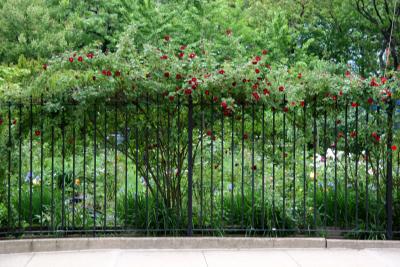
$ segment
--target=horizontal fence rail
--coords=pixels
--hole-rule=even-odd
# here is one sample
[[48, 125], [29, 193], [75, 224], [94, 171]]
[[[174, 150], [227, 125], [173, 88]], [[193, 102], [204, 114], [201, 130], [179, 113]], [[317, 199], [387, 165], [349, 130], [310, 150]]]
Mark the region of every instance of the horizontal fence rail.
[[131, 101], [105, 101], [82, 105], [71, 103], [55, 107], [42, 100], [30, 100], [24, 103], [0, 103], [0, 233], [2, 237], [23, 235], [80, 235], [129, 234], [152, 235], [210, 235], [233, 234], [280, 236], [291, 235], [343, 235], [361, 238], [397, 238], [400, 232], [400, 200], [399, 153], [393, 145], [400, 123], [397, 116], [398, 108], [394, 101], [385, 107], [376, 105], [355, 103], [348, 99], [324, 104], [316, 98], [299, 103], [288, 103], [283, 96], [282, 103], [272, 106], [260, 103], [237, 103], [234, 109], [225, 109], [212, 97], [202, 97], [199, 101], [183, 95], [166, 101], [163, 96], [153, 98], [148, 95]]

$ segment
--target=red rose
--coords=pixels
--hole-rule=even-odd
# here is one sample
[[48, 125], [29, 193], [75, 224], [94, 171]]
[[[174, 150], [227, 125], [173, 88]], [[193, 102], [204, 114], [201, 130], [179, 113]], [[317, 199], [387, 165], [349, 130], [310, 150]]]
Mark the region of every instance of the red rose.
[[168, 42], [169, 40], [170, 42], [170, 37], [171, 36], [168, 35], [164, 36], [164, 40]]
[[79, 62], [82, 62], [83, 60], [82, 56], [79, 56], [78, 59]]
[[71, 56], [69, 59], [69, 63], [70, 61], [72, 63], [74, 60]]
[[212, 135], [212, 131], [210, 130], [208, 130], [206, 134], [208, 135], [206, 136], [211, 136]]
[[93, 58], [93, 53], [88, 53], [87, 56], [90, 60], [91, 59]]
[[224, 109], [228, 108], [227, 107], [227, 105], [226, 101], [222, 101], [221, 103], [221, 107]]
[[42, 68], [44, 69], [42, 70], [47, 70], [47, 64], [43, 64]]
[[264, 49], [263, 51], [262, 49], [262, 54], [265, 55], [269, 52], [268, 51]]
[[391, 148], [392, 152], [393, 151], [397, 150], [397, 146], [396, 145], [392, 145]]
[[357, 132], [356, 131], [352, 131], [350, 134], [351, 137], [354, 138], [357, 136]]
[[351, 75], [350, 71], [347, 70], [345, 73], [346, 78], [347, 77], [350, 77]]
[[376, 82], [375, 78], [372, 78], [371, 83], [370, 81], [370, 86], [376, 87], [380, 85]]
[[270, 91], [268, 89], [264, 89], [263, 91], [264, 95], [270, 95]]
[[110, 70], [109, 69], [106, 73], [107, 76], [111, 76], [112, 74]]
[[255, 70], [255, 71], [258, 75], [260, 72], [260, 70], [258, 68], [256, 69]]
[[102, 70], [102, 74], [105, 75], [107, 75], [107, 71], [106, 70]]
[[352, 102], [351, 105], [353, 108], [357, 107], [359, 105], [355, 102]]
[[185, 89], [184, 93], [186, 94], [184, 95], [191, 95], [192, 93], [192, 89]]
[[209, 95], [209, 90], [205, 90], [205, 94], [208, 95]]
[[260, 97], [258, 93], [257, 92], [253, 92], [252, 94], [255, 100], [255, 101], [259, 101]]
[[300, 101], [300, 106], [303, 107], [305, 106], [305, 101], [303, 100]]
[[170, 97], [169, 95], [169, 100], [172, 102], [174, 100], [174, 96], [172, 94]]
[[189, 56], [189, 58], [193, 59], [194, 57], [195, 59], [196, 55], [195, 53], [191, 53]]
[[222, 69], [217, 72], [222, 75], [226, 72]]
[[387, 82], [387, 78], [385, 77], [381, 77], [381, 83], [384, 84]]
[[182, 51], [186, 49], [187, 46], [186, 45], [182, 45], [180, 48], [181, 51], [182, 49]]
[[249, 134], [245, 133], [244, 132], [243, 139], [247, 140], [248, 139], [248, 135]]
[[213, 99], [214, 102], [217, 102], [218, 101], [218, 97], [216, 96], [214, 96]]
[[121, 72], [120, 71], [116, 71], [114, 75], [117, 77], [121, 76]]
[[372, 98], [370, 98], [372, 97], [368, 98], [368, 100], [367, 100], [369, 104], [373, 104], [373, 102], [374, 102]]
[[182, 78], [181, 74], [176, 74], [176, 79], [179, 80]]
[[302, 77], [302, 73], [299, 73], [297, 77], [299, 78], [297, 79], [301, 79]]
[[169, 78], [170, 77], [170, 73], [169, 72], [165, 72], [164, 75], [164, 77]]
[[178, 55], [179, 58], [183, 58], [184, 57], [184, 53], [182, 52], [181, 51]]
[[285, 90], [284, 86], [279, 86], [279, 91], [282, 92]]
[[40, 136], [41, 135], [41, 131], [40, 130], [36, 130], [35, 133], [36, 136]]
[[283, 112], [286, 112], [284, 113], [288, 112], [289, 109], [287, 109], [289, 108], [285, 106], [283, 109]]
[[261, 57], [260, 56], [256, 56], [255, 59], [257, 62], [261, 60]]
[[163, 55], [159, 58], [162, 60], [164, 60], [168, 59], [168, 56], [167, 55]]

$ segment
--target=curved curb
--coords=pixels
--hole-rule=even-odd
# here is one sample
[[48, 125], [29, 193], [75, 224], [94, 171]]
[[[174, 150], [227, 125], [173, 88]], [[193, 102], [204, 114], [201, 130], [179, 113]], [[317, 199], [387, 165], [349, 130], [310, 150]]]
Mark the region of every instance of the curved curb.
[[322, 238], [252, 238], [230, 237], [199, 237], [195, 238], [183, 237], [157, 237], [139, 238], [135, 237], [131, 238], [117, 237], [97, 238], [64, 238], [42, 239], [32, 239], [4, 240], [0, 241], [0, 254], [13, 253], [39, 252], [52, 251], [69, 251], [80, 250], [103, 249], [252, 249], [275, 248], [301, 248], [305, 249], [312, 248], [316, 249], [335, 248], [362, 249], [369, 248], [400, 248], [400, 241], [342, 240], [334, 240]]

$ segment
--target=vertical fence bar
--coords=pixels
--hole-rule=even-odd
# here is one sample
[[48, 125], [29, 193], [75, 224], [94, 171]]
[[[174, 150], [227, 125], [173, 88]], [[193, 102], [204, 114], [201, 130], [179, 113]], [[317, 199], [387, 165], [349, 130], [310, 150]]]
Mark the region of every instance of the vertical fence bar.
[[[124, 135], [125, 143], [125, 188], [124, 201], [125, 219], [125, 228], [127, 228], [128, 220], [128, 149], [129, 145], [128, 130], [128, 103], [129, 102], [125, 103], [125, 131]], [[157, 170], [157, 178], [158, 176], [158, 169]], [[158, 164], [157, 163], [157, 168], [158, 168]], [[158, 145], [157, 148], [158, 150]]]
[[[137, 124], [138, 119], [139, 121], [139, 99], [137, 96], [136, 103], [136, 112], [135, 117], [136, 115], [135, 122], [136, 120], [135, 127], [135, 214], [135, 218], [139, 217], [138, 216], [139, 209], [138, 198], [138, 190], [139, 182], [138, 184], [139, 162], [139, 130]], [[169, 109], [168, 111], [168, 142], [169, 140]], [[169, 142], [167, 148], [168, 150], [169, 148]], [[136, 228], [138, 226], [137, 222], [136, 224]]]
[[345, 228], [348, 229], [348, 156], [349, 152], [348, 141], [348, 101], [346, 97], [345, 104], [345, 131], [344, 135], [345, 141], [345, 161], [344, 165], [345, 171], [344, 180], [345, 200], [345, 206], [344, 210], [345, 214]]
[[305, 102], [303, 109], [303, 133], [304, 137], [303, 144], [303, 227], [306, 227], [306, 109], [307, 103]]
[[355, 139], [356, 153], [355, 172], [355, 181], [356, 201], [356, 212], [355, 216], [356, 224], [356, 228], [358, 231], [358, 227], [359, 207], [359, 200], [358, 181], [358, 160], [359, 156], [358, 137], [358, 105], [356, 106], [355, 123], [355, 134], [356, 132]]
[[323, 176], [324, 182], [324, 207], [324, 228], [326, 231], [328, 214], [327, 205], [327, 151], [328, 147], [327, 140], [327, 111], [325, 107], [324, 114], [324, 120], [323, 125], [324, 131], [323, 135], [324, 145], [324, 178]]
[[221, 190], [220, 188], [221, 196], [221, 216], [220, 225], [221, 229], [223, 229], [224, 219], [223, 220], [224, 214], [224, 193], [223, 195], [224, 187], [224, 113], [222, 110], [221, 115]]
[[263, 102], [262, 109], [262, 187], [261, 206], [261, 210], [262, 208], [261, 215], [261, 223], [263, 231], [265, 228], [265, 181], [265, 105]]
[[214, 104], [213, 97], [211, 97], [211, 160], [210, 158], [211, 164], [211, 172], [210, 181], [211, 185], [210, 190], [210, 216], [211, 226], [213, 225], [213, 221], [214, 217], [213, 212], [214, 207], [213, 202], [214, 189], [213, 188], [213, 181], [214, 157], [214, 132]]
[[43, 95], [41, 95], [40, 106], [41, 106], [40, 117], [41, 115], [40, 135], [40, 224], [41, 230], [43, 227], [43, 190], [44, 170], [44, 120], [44, 111], [43, 113], [44, 108]]
[[[380, 213], [380, 172], [379, 174], [380, 166], [380, 151], [379, 144], [375, 145], [378, 146], [378, 154], [376, 158], [376, 202], [376, 209], [375, 213], [376, 221], [376, 225], [379, 225], [380, 223], [380, 217], [379, 219]], [[380, 108], [378, 105], [377, 110], [377, 128], [380, 129], [380, 118], [379, 120], [380, 114]]]
[[64, 232], [65, 228], [65, 118], [64, 109], [63, 107], [62, 114], [61, 128], [62, 140], [62, 165], [62, 179], [61, 183], [62, 189], [62, 205], [61, 228]]
[[161, 185], [160, 173], [159, 162], [160, 141], [160, 131], [159, 126], [161, 125], [160, 116], [160, 104], [159, 97], [157, 94], [156, 103], [157, 107], [156, 108], [157, 115], [156, 136], [156, 142], [157, 146], [156, 151], [156, 177], [157, 183], [155, 184], [156, 188], [156, 210], [155, 214], [156, 218], [156, 227], [158, 230], [159, 226], [159, 222], [158, 220], [159, 214], [159, 188]]
[[[54, 140], [55, 131], [54, 126], [54, 121], [52, 121], [51, 132], [51, 227], [53, 231], [55, 230], [54, 219], [55, 208], [54, 205], [54, 147], [55, 149]], [[54, 115], [53, 118], [54, 120]]]
[[[369, 162], [369, 149], [368, 145], [366, 145], [365, 152], [365, 162], [366, 160], [365, 167], [365, 189], [366, 193], [365, 202], [365, 210], [366, 208], [365, 219], [366, 223], [365, 226], [365, 230], [368, 231], [369, 229], [369, 174], [368, 170]], [[365, 130], [367, 133], [365, 136], [365, 143], [368, 144], [369, 133], [368, 128], [369, 130], [369, 110], [367, 107], [366, 112], [366, 126]]]
[[[283, 231], [285, 229], [286, 205], [286, 112], [287, 111], [283, 110], [283, 132], [282, 139], [283, 137], [282, 156], [282, 183], [282, 195], [283, 199], [282, 208], [282, 227]], [[284, 95], [283, 102], [284, 103], [286, 109], [286, 95]]]
[[232, 111], [231, 118], [231, 184], [230, 188], [231, 192], [231, 223], [233, 226], [234, 222], [234, 215], [235, 217], [234, 210], [234, 187], [235, 189], [234, 180], [234, 165], [235, 167], [234, 158], [235, 149], [234, 138], [234, 115], [235, 117], [234, 111]]
[[334, 157], [334, 226], [337, 227], [338, 221], [338, 193], [337, 186], [338, 188], [337, 171], [337, 154], [338, 134], [338, 126], [337, 128], [338, 122], [338, 102], [336, 98], [335, 105], [335, 112], [334, 133], [334, 150], [335, 148]]
[[[128, 102], [125, 103], [125, 107], [125, 153], [125, 198], [124, 202], [125, 206], [125, 228], [127, 227], [128, 223], [128, 148], [129, 144], [128, 131]], [[157, 166], [158, 168], [158, 163]]]
[[30, 159], [29, 166], [30, 173], [29, 188], [29, 220], [30, 230], [32, 231], [33, 216], [32, 207], [32, 198], [33, 172], [33, 141], [32, 143], [33, 135], [33, 103], [32, 96], [30, 96], [29, 119], [30, 134], [29, 139], [30, 137], [29, 144], [30, 151], [29, 154], [29, 161]]
[[242, 103], [241, 108], [241, 142], [242, 140], [241, 149], [241, 227], [243, 230], [244, 226], [244, 146], [244, 134], [245, 129], [244, 128], [244, 103]]
[[251, 171], [252, 169], [251, 186], [251, 193], [252, 213], [252, 217], [251, 226], [253, 230], [254, 229], [255, 217], [255, 173], [255, 168], [256, 168], [254, 160], [254, 147], [255, 143], [254, 142], [255, 138], [254, 129], [254, 125], [255, 117], [254, 119], [255, 112], [254, 107], [254, 103], [252, 103], [252, 145], [251, 156], [252, 166]]
[[118, 165], [118, 147], [117, 149], [118, 143], [118, 138], [119, 136], [118, 131], [117, 104], [117, 100], [115, 100], [114, 107], [114, 228], [118, 227], [117, 226], [117, 185]]
[[93, 236], [97, 235], [96, 234], [96, 215], [97, 217], [96, 208], [96, 181], [97, 176], [96, 169], [96, 156], [97, 142], [96, 138], [97, 124], [97, 109], [96, 105], [94, 105], [94, 109], [93, 132], [93, 204]]
[[292, 152], [293, 160], [293, 191], [292, 189], [293, 199], [292, 214], [293, 218], [296, 218], [296, 111], [294, 108], [293, 113], [293, 124], [292, 128], [293, 134], [293, 148]]
[[[146, 170], [146, 174], [145, 182], [146, 186], [145, 197], [145, 201], [146, 201], [145, 205], [146, 217], [145, 215], [146, 227], [146, 233], [148, 236], [149, 232], [149, 185], [150, 181], [149, 176], [149, 167], [150, 169], [149, 162], [149, 147], [147, 143], [146, 146], [145, 151], [146, 155], [145, 158]], [[146, 97], [146, 115], [149, 116], [149, 95], [147, 92]], [[146, 124], [145, 136], [149, 136], [149, 128]]]
[[313, 175], [314, 173], [313, 180], [313, 220], [314, 228], [315, 230], [317, 226], [316, 223], [316, 209], [317, 211], [316, 202], [316, 186], [317, 176], [316, 163], [317, 143], [317, 99], [315, 95], [314, 97], [313, 118]]
[[14, 227], [11, 226], [12, 215], [11, 204], [11, 152], [12, 148], [11, 129], [11, 102], [8, 102], [8, 152], [8, 164], [7, 185], [7, 209], [8, 221], [8, 225], [9, 233]]
[[392, 150], [393, 132], [393, 119], [394, 101], [389, 97], [389, 105], [387, 109], [387, 114], [388, 118], [387, 125], [387, 163], [386, 168], [387, 166], [386, 175], [387, 175], [386, 180], [386, 210], [387, 224], [386, 235], [389, 240], [393, 239], [393, 194], [393, 173], [392, 162], [393, 154]]
[[[177, 131], [178, 129], [177, 138], [177, 170], [176, 177], [179, 181], [177, 185], [178, 194], [180, 195], [181, 193], [181, 189], [180, 185], [181, 179], [181, 156], [180, 152], [181, 128], [180, 120], [181, 116], [181, 100], [179, 95], [178, 94], [177, 100], [178, 104], [177, 109]], [[182, 210], [183, 209], [179, 208], [178, 213], [179, 211], [178, 220], [178, 227], [181, 228], [182, 226]], [[179, 197], [179, 207], [182, 207], [181, 206], [181, 200]]]
[[204, 106], [203, 99], [203, 94], [201, 97], [200, 104], [201, 114], [200, 133], [200, 217], [199, 215], [200, 228], [203, 229], [203, 181], [203, 137], [204, 113], [204, 109], [203, 104]]
[[73, 171], [72, 178], [72, 185], [73, 189], [72, 196], [72, 227], [74, 231], [75, 229], [75, 208], [76, 196], [75, 198], [76, 192], [76, 187], [75, 189], [76, 181], [76, 175], [75, 171], [76, 159], [76, 135], [75, 124], [72, 125], [73, 130], [72, 137], [73, 141], [72, 154], [72, 173]]
[[82, 221], [83, 229], [85, 229], [86, 223], [86, 150], [87, 142], [86, 138], [87, 134], [87, 123], [86, 112], [84, 115], [83, 121], [84, 119], [83, 125], [84, 123], [83, 130], [83, 219]]
[[103, 215], [104, 213], [103, 220], [103, 228], [106, 229], [107, 227], [107, 103], [105, 103], [104, 108], [104, 181], [103, 190], [104, 195], [103, 204]]
[[272, 116], [273, 116], [272, 119], [272, 227], [275, 228], [276, 217], [275, 208], [275, 163], [276, 165], [275, 158], [275, 118], [275, 108], [273, 108], [272, 111], [273, 111]]
[[[21, 230], [22, 224], [22, 205], [21, 201], [22, 201], [21, 197], [22, 177], [22, 103], [20, 103], [19, 106], [19, 154], [19, 179], [18, 190], [19, 188], [18, 195], [18, 225], [20, 230]], [[29, 174], [28, 176], [30, 180], [31, 178], [32, 174]]]
[[188, 101], [188, 224], [187, 235], [192, 237], [193, 233], [193, 206], [192, 201], [193, 193], [192, 189], [193, 183], [193, 160], [192, 156], [193, 142], [193, 104], [192, 97], [190, 94]]

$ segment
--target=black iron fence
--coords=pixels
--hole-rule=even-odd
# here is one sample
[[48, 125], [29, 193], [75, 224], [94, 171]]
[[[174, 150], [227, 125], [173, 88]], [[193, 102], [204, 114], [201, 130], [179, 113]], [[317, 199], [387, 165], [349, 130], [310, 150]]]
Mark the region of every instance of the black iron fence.
[[249, 235], [343, 235], [364, 238], [396, 238], [400, 232], [400, 202], [399, 153], [395, 144], [398, 126], [396, 102], [392, 101], [377, 105], [367, 101], [359, 104], [348, 99], [325, 101], [315, 99], [291, 104], [284, 99], [279, 104], [239, 103], [233, 108], [222, 108], [218, 99], [205, 97], [195, 101], [190, 97], [165, 98], [149, 96], [128, 101], [112, 100], [81, 104], [74, 103], [52, 104], [41, 99], [18, 103], [2, 103], [0, 107], [0, 201], [0, 232], [3, 237], [25, 234], [56, 235], [103, 234], [196, 235], [244, 234]]

